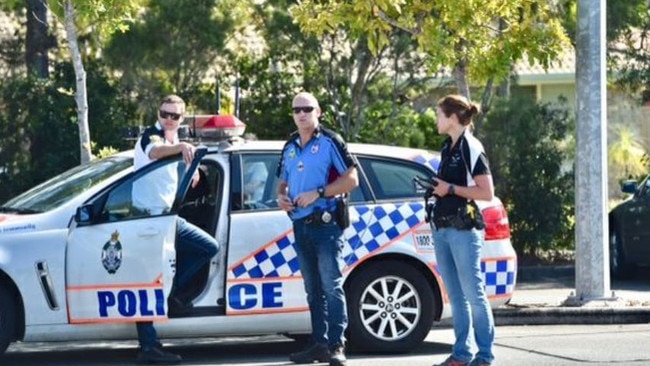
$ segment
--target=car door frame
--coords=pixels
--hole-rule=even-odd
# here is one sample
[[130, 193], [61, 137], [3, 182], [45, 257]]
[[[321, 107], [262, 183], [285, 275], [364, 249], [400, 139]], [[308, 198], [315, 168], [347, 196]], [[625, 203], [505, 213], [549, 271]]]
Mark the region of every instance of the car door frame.
[[[172, 164], [180, 161], [180, 155], [161, 159], [130, 173], [101, 190], [78, 208], [69, 231], [66, 247], [66, 294], [69, 322], [73, 324], [108, 323], [161, 320], [167, 320], [167, 298], [171, 290], [175, 269], [175, 255], [176, 225], [180, 204], [188, 190], [194, 173], [207, 152], [207, 148], [201, 148], [196, 151], [194, 159], [182, 175], [177, 188], [173, 205], [169, 212], [154, 216], [134, 216], [112, 221], [102, 216], [102, 212], [111, 193], [122, 187], [125, 182], [132, 182], [165, 165]], [[124, 234], [124, 227], [130, 244], [135, 244], [130, 256], [139, 265], [151, 272], [159, 274], [149, 282], [128, 282], [128, 275], [119, 277], [123, 281], [119, 284], [112, 283], [111, 276], [118, 272], [121, 260], [122, 245], [119, 240], [120, 231]], [[101, 262], [104, 268], [88, 258], [88, 252], [96, 253], [101, 250]], [[116, 259], [108, 265], [103, 261], [108, 250]], [[104, 237], [106, 244], [101, 241], [93, 246], [92, 242]], [[78, 265], [82, 267], [83, 271], [77, 272]], [[131, 273], [139, 271], [131, 269]], [[86, 244], [90, 238], [91, 244]], [[136, 238], [131, 237], [134, 233]]]

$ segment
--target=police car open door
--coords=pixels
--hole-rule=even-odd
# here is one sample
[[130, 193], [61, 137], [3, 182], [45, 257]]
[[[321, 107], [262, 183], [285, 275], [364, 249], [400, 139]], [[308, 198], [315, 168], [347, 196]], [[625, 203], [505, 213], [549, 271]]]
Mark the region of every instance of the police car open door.
[[[167, 297], [171, 289], [175, 268], [175, 252], [176, 224], [178, 207], [188, 189], [192, 177], [206, 149], [199, 149], [193, 162], [188, 167], [178, 158], [154, 162], [118, 181], [92, 198], [78, 209], [68, 235], [66, 254], [66, 291], [69, 322], [74, 324], [95, 323], [108, 323], [167, 320]], [[171, 197], [161, 200], [165, 195], [152, 195], [155, 186], [162, 180], [171, 181]]]

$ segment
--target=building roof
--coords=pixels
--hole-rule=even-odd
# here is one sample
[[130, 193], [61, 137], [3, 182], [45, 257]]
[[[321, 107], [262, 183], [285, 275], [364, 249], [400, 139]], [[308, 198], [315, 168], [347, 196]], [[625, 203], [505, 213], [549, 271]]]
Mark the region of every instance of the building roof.
[[523, 85], [548, 84], [558, 84], [575, 83], [575, 68], [576, 58], [574, 49], [570, 48], [561, 54], [558, 59], [552, 61], [549, 66], [548, 70], [544, 70], [543, 66], [537, 62], [531, 65], [526, 58], [515, 65], [515, 72], [518, 76], [518, 84]]

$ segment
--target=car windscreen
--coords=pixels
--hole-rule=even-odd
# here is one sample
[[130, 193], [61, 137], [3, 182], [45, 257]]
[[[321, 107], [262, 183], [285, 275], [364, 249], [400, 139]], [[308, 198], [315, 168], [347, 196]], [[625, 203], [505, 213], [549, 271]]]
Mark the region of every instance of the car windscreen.
[[133, 158], [124, 156], [112, 156], [103, 159], [95, 160], [71, 169], [9, 200], [0, 207], [0, 212], [24, 214], [45, 212], [59, 207], [75, 197], [108, 178], [128, 168], [133, 166]]

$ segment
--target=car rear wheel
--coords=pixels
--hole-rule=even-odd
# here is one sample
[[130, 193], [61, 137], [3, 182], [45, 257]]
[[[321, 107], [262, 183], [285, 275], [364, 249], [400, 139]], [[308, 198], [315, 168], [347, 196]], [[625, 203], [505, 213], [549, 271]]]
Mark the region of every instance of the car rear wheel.
[[394, 352], [405, 352], [420, 344], [431, 328], [437, 304], [431, 287], [424, 274], [413, 267], [397, 261], [384, 261], [372, 265], [356, 275], [351, 280], [348, 295], [348, 313], [350, 321], [349, 334], [351, 346], [355, 349], [369, 351]]
[[15, 333], [16, 307], [14, 298], [6, 288], [0, 286], [0, 355], [4, 353], [10, 343], [13, 341]]
[[610, 270], [612, 278], [623, 279], [631, 278], [634, 274], [635, 266], [628, 262], [623, 247], [621, 236], [619, 230], [615, 225], [610, 230], [609, 240], [610, 260]]

